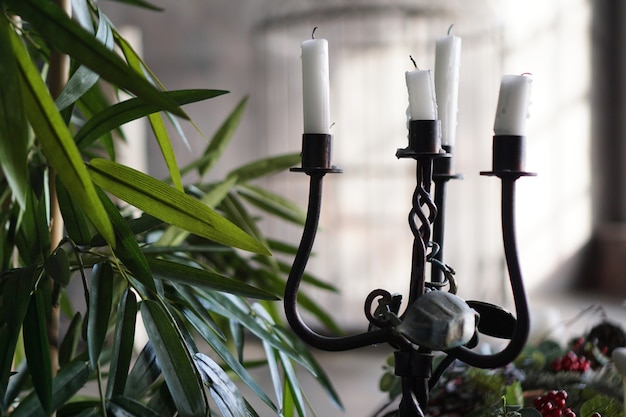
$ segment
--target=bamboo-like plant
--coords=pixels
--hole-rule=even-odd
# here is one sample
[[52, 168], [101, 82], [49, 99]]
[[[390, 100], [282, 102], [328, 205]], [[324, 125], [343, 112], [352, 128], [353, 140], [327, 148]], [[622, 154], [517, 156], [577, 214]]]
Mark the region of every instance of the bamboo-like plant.
[[[275, 301], [282, 292], [288, 267], [269, 252], [293, 255], [294, 247], [264, 237], [251, 210], [302, 224], [303, 212], [291, 202], [257, 185], [253, 181], [297, 164], [299, 155], [280, 155], [237, 167], [218, 181], [203, 181], [226, 147], [244, 111], [246, 100], [241, 101], [207, 144], [205, 153], [190, 165], [179, 169], [166, 125], [168, 121], [182, 134], [179, 123], [188, 119], [181, 106], [226, 94], [218, 90], [167, 91], [92, 0], [71, 0], [73, 18], [69, 18], [69, 0], [0, 0], [0, 329], [0, 414], [16, 416], [76, 415], [189, 416], [258, 416], [232, 380], [240, 380], [277, 415], [305, 415], [308, 406], [294, 370], [297, 362], [314, 375], [333, 401], [339, 402], [328, 378], [306, 348], [284, 328]], [[171, 176], [163, 181], [116, 162], [116, 140], [124, 123], [147, 117]], [[244, 356], [244, 336], [248, 333], [259, 339], [265, 350], [264, 364], [272, 376], [274, 394], [267, 394], [250, 375]], [[303, 295], [302, 304], [333, 330], [337, 327], [312, 300]], [[134, 350], [136, 323], [139, 315], [149, 339], [141, 350]], [[101, 88], [128, 93], [130, 98], [111, 104]], [[130, 5], [157, 9], [143, 0], [123, 0]], [[185, 184], [182, 178], [193, 171], [200, 180]], [[333, 290], [311, 277], [306, 277], [311, 284]], [[79, 292], [67, 290], [72, 282]]]

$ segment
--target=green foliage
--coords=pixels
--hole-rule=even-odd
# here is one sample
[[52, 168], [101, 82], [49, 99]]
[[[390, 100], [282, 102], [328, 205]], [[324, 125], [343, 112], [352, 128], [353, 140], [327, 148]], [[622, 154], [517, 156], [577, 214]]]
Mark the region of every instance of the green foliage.
[[[225, 177], [204, 181], [229, 144], [245, 110], [246, 99], [241, 100], [207, 144], [204, 154], [186, 167], [178, 167], [166, 121], [172, 123], [177, 132], [188, 117], [180, 106], [221, 96], [226, 91], [199, 89], [168, 92], [92, 0], [73, 0], [74, 20], [49, 0], [0, 0], [0, 212], [0, 415], [23, 416], [67, 415], [206, 416], [268, 415], [304, 415], [309, 407], [296, 375], [296, 365], [311, 373], [335, 404], [340, 402], [327, 376], [304, 345], [287, 330], [273, 303], [283, 291], [289, 266], [269, 253], [293, 257], [294, 247], [265, 236], [257, 222], [266, 215], [302, 225], [305, 215], [297, 205], [253, 182], [298, 164], [300, 155], [278, 155], [235, 167]], [[171, 179], [163, 181], [116, 162], [115, 148], [121, 134], [120, 125], [139, 118], [148, 118]], [[259, 339], [266, 355], [260, 362], [267, 365], [272, 377], [273, 394], [265, 393], [247, 370], [243, 334]], [[55, 63], [49, 57], [55, 52], [69, 55], [72, 73], [58, 97], [52, 97], [45, 80]], [[333, 331], [338, 325], [305, 293], [301, 304]], [[235, 380], [245, 385], [267, 406], [257, 413], [239, 391]], [[102, 89], [106, 88], [131, 94], [130, 99], [110, 104]], [[136, 351], [137, 322], [144, 326], [149, 340]], [[305, 283], [332, 292], [332, 287], [307, 274]], [[151, 10], [161, 10], [143, 0], [117, 0]], [[64, 236], [50, 235], [50, 229], [63, 221]], [[196, 173], [200, 180], [182, 182], [187, 173]], [[140, 212], [130, 215], [132, 205]]]

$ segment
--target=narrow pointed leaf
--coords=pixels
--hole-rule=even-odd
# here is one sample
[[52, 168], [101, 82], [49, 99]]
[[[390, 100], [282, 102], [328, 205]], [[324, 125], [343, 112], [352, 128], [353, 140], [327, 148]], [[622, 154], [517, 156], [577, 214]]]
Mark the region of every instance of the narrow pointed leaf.
[[267, 341], [262, 341], [263, 346], [267, 360], [271, 378], [272, 383], [277, 400], [279, 404], [283, 404], [283, 392], [282, 388], [283, 386], [282, 381], [279, 370], [278, 362], [276, 358], [276, 351]]
[[66, 252], [62, 248], [58, 248], [44, 261], [44, 267], [48, 275], [60, 285], [65, 287], [69, 283], [71, 274], [70, 269], [69, 259]]
[[252, 204], [270, 214], [299, 225], [303, 225], [306, 218], [306, 214], [299, 206], [283, 197], [266, 189], [245, 184], [238, 187], [239, 194]]
[[301, 417], [306, 417], [306, 403], [300, 386], [298, 380], [294, 366], [287, 355], [282, 352], [277, 352], [286, 377], [286, 382], [289, 387], [289, 391], [292, 395], [291, 399], [292, 399], [296, 409]]
[[90, 172], [95, 183], [125, 201], [149, 214], [170, 224], [187, 230], [195, 234], [229, 246], [264, 254], [269, 254], [268, 250], [258, 241], [205, 205], [182, 192], [171, 187], [166, 184], [136, 170], [113, 162], [100, 159], [93, 159], [89, 165]]
[[107, 212], [113, 226], [116, 237], [116, 245], [114, 252], [131, 272], [146, 288], [149, 292], [156, 293], [156, 288], [153, 277], [145, 257], [141, 250], [133, 232], [128, 224], [121, 215], [118, 210], [105, 193], [98, 189], [97, 190], [104, 207]]
[[88, 2], [87, 0], [71, 0], [72, 14], [72, 18], [76, 20], [84, 29], [91, 33], [95, 33], [91, 19], [91, 13]]
[[[276, 406], [249, 373], [247, 369], [234, 357], [229, 348], [224, 342], [224, 338], [215, 333], [207, 330], [208, 326], [195, 317], [200, 317], [200, 312], [191, 313], [186, 311], [185, 317], [195, 328], [200, 336], [208, 343], [215, 352], [234, 373], [266, 404], [273, 410], [278, 410]], [[197, 297], [187, 288], [181, 288], [180, 291], [187, 299]]]
[[239, 102], [235, 108], [219, 128], [211, 140], [204, 153], [204, 156], [209, 158], [204, 159], [202, 165], [198, 166], [198, 172], [202, 178], [213, 166], [219, 159], [225, 150], [241, 120], [247, 104], [247, 97]]
[[226, 294], [211, 292], [205, 292], [204, 297], [207, 308], [223, 316], [239, 321], [251, 332], [261, 339], [270, 342], [277, 350], [286, 351], [291, 356], [295, 358], [299, 356], [298, 352], [285, 343], [275, 332], [271, 332], [267, 330], [265, 325], [261, 325], [258, 321], [256, 317], [257, 316], [243, 300], [238, 300], [233, 296]]
[[113, 397], [108, 403], [108, 408], [113, 417], [117, 416], [122, 417], [130, 416], [153, 417], [161, 417], [160, 412], [151, 409], [140, 402], [135, 400], [123, 397]]
[[22, 89], [28, 117], [37, 137], [45, 152], [47, 158], [51, 165], [56, 168], [57, 174], [67, 188], [72, 190], [72, 194], [83, 209], [93, 224], [111, 245], [115, 245], [112, 227], [100, 202], [85, 167], [80, 154], [69, 131], [50, 96], [44, 83], [18, 37], [12, 36], [14, 54], [18, 59], [20, 69]]
[[83, 319], [81, 314], [78, 311], [73, 317], [62, 341], [59, 350], [59, 362], [60, 366], [63, 366], [71, 361], [74, 357], [76, 353], [76, 349], [81, 336], [81, 334]]
[[[147, 78], [156, 85], [165, 90], [165, 86], [160, 82], [156, 76], [135, 51], [126, 39], [118, 35], [116, 39], [119, 47], [122, 51], [124, 56], [130, 67], [141, 73], [145, 73]], [[174, 129], [183, 141], [189, 151], [191, 150], [188, 139], [177, 118], [175, 118], [170, 112], [165, 112], [165, 115]], [[199, 132], [198, 128], [192, 120], [189, 121]]]
[[320, 385], [326, 392], [329, 397], [335, 404], [338, 408], [343, 409], [343, 406], [339, 397], [329, 377], [326, 373], [323, 368], [317, 360], [312, 354], [306, 345], [292, 333], [285, 331], [277, 326], [276, 331], [280, 333], [283, 338], [299, 352], [298, 356], [292, 358], [305, 367], [315, 378]]
[[175, 153], [164, 121], [161, 115], [162, 114], [155, 113], [148, 115], [149, 122], [162, 154], [170, 175], [174, 187], [183, 192], [183, 185]]
[[[85, 148], [100, 137], [123, 124], [160, 111], [166, 110], [161, 104], [139, 98], [131, 98], [106, 108], [94, 115], [82, 127], [77, 133], [75, 137], [76, 142], [81, 149]], [[204, 100], [227, 93], [222, 90], [198, 90], [186, 90], [163, 92], [157, 93], [180, 105], [191, 103]]]
[[196, 353], [195, 358], [196, 366], [200, 371], [204, 384], [208, 386], [213, 398], [223, 417], [238, 417], [246, 414], [246, 406], [242, 396], [236, 386], [223, 370], [209, 357], [202, 353]]
[[0, 63], [0, 166], [16, 199], [23, 209], [26, 205], [26, 192], [28, 185], [27, 153], [28, 143], [28, 129], [21, 89], [19, 82], [20, 77], [17, 62], [12, 51], [11, 36], [11, 27], [4, 13], [0, 18], [0, 55], [2, 59]]
[[[58, 374], [52, 383], [53, 391], [53, 398], [52, 409], [56, 409], [63, 404], [64, 404], [80, 390], [87, 383], [89, 376], [89, 370], [88, 366], [85, 362], [75, 361], [60, 369]], [[34, 395], [28, 395], [20, 404], [11, 415], [13, 417], [46, 417], [50, 413], [45, 413], [40, 403]]]
[[161, 369], [157, 361], [156, 353], [153, 344], [149, 341], [144, 347], [140, 353], [128, 377], [124, 393], [127, 398], [139, 399], [148, 390], [161, 374]]
[[35, 391], [43, 409], [48, 412], [52, 410], [52, 372], [46, 324], [45, 302], [43, 298], [43, 294], [40, 289], [32, 295], [27, 311], [25, 319], [29, 324], [23, 327], [24, 347], [33, 384]]
[[[75, 198], [67, 189], [58, 176], [56, 178], [56, 188], [59, 205], [67, 234], [77, 245], [85, 245], [90, 242], [93, 233], [88, 220], [87, 216]], [[107, 242], [103, 238], [100, 246], [105, 246]]]
[[7, 323], [0, 323], [0, 391], [2, 399], [7, 386], [17, 344], [18, 338], [30, 301], [30, 295], [35, 277], [35, 267], [16, 269], [5, 278], [2, 296], [3, 316]]
[[133, 292], [129, 288], [123, 295], [119, 303], [116, 325], [112, 356], [107, 387], [107, 398], [118, 396], [123, 394], [125, 388], [133, 352], [133, 348], [135, 333], [135, 327], [137, 312], [137, 301]]
[[153, 393], [151, 397], [146, 406], [152, 410], [159, 410], [161, 416], [173, 416], [177, 415], [177, 410], [171, 395], [165, 383], [162, 383]]
[[94, 266], [91, 279], [87, 328], [87, 340], [90, 363], [92, 368], [96, 368], [108, 329], [113, 293], [113, 284], [114, 272], [111, 264], [107, 262], [103, 262]]
[[229, 175], [236, 175], [239, 179], [240, 182], [245, 182], [265, 176], [283, 171], [298, 164], [301, 160], [300, 154], [286, 154], [265, 159], [253, 162], [240, 167], [230, 172]]
[[[212, 209], [222, 202], [222, 201], [228, 194], [236, 183], [238, 178], [232, 175], [221, 182], [217, 184], [200, 199], [200, 201]], [[182, 244], [186, 239], [190, 232], [175, 227], [169, 226], [159, 239], [156, 245], [163, 246], [173, 246]]]
[[204, 417], [206, 413], [206, 406], [203, 391], [189, 353], [184, 346], [171, 318], [165, 311], [162, 306], [155, 301], [147, 300], [141, 303], [141, 311], [146, 330], [151, 340], [157, 341], [154, 346], [156, 354], [168, 387], [181, 417]]
[[[60, 94], [55, 101], [60, 111], [74, 103], [88, 91], [91, 87], [97, 83], [100, 78], [98, 74], [86, 66], [82, 65], [73, 73]], [[107, 49], [112, 50], [114, 46], [114, 40], [111, 28], [109, 24], [108, 19], [99, 13], [99, 24], [95, 35], [96, 39], [102, 43]]]
[[[275, 322], [269, 314], [260, 303], [255, 303], [253, 306], [254, 311], [262, 318], [266, 321], [266, 325], [270, 325], [274, 326], [275, 331], [279, 333], [286, 343], [293, 347], [299, 353], [297, 357], [291, 357], [306, 368], [316, 379], [335, 403], [339, 409], [343, 409], [340, 399], [331, 382], [327, 375], [321, 366], [313, 356], [305, 344], [293, 334], [285, 331], [279, 327], [275, 327]], [[281, 363], [289, 359], [285, 356], [288, 352], [281, 349], [280, 353]]]
[[78, 24], [70, 19], [64, 11], [53, 3], [45, 0], [4, 0], [10, 7], [26, 21], [30, 23], [54, 48], [70, 56], [81, 64], [100, 74], [100, 76], [113, 84], [151, 102], [158, 103], [166, 109], [182, 117], [187, 118], [183, 111], [167, 96], [162, 94], [142, 76], [131, 68], [114, 52], [109, 50]]
[[148, 261], [150, 268], [155, 276], [163, 278], [167, 280], [187, 284], [193, 286], [201, 286], [218, 291], [231, 293], [247, 297], [274, 300], [278, 299], [275, 295], [266, 291], [251, 286], [239, 281], [215, 273], [173, 262], [151, 258]]
[[26, 264], [33, 264], [39, 262], [42, 256], [47, 255], [50, 250], [50, 246], [47, 211], [47, 205], [44, 199], [41, 200], [36, 197], [34, 192], [31, 188], [27, 194], [26, 209], [21, 215], [21, 223], [17, 231], [15, 241], [20, 256]]
[[[163, 118], [160, 113], [153, 113], [148, 115], [148, 119], [154, 136], [158, 144], [169, 172], [174, 186], [176, 188], [183, 191], [183, 186], [181, 176], [171, 140]], [[146, 70], [150, 75], [148, 76], [153, 76], [141, 59], [125, 39], [119, 37], [119, 44], [130, 67], [139, 72]]]

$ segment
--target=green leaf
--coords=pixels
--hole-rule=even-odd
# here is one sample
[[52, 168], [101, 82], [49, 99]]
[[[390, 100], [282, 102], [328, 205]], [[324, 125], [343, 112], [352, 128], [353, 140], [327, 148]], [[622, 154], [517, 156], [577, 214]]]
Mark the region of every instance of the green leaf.
[[130, 416], [153, 417], [159, 417], [163, 415], [149, 408], [140, 402], [135, 400], [123, 397], [114, 397], [109, 400], [108, 405], [109, 410], [112, 414], [112, 416]]
[[193, 290], [188, 287], [183, 287], [178, 289], [184, 299], [188, 304], [191, 300], [196, 300], [193, 304], [193, 312], [186, 310], [183, 311], [185, 317], [192, 326], [196, 329], [198, 333], [211, 347], [215, 352], [234, 373], [266, 404], [273, 410], [277, 410], [277, 408], [271, 400], [249, 373], [247, 369], [234, 357], [229, 348], [224, 342], [225, 338], [220, 330], [216, 328], [215, 333], [210, 331], [212, 319], [208, 321], [202, 319], [203, 316], [208, 315], [205, 307], [195, 305], [199, 304], [197, 296]]
[[282, 388], [283, 386], [278, 364], [276, 351], [267, 341], [263, 341], [262, 343], [267, 361], [272, 383], [277, 400], [279, 404], [283, 404], [283, 392]]
[[[150, 113], [148, 117], [154, 136], [158, 143], [171, 177], [174, 187], [183, 191], [183, 186], [180, 172], [172, 144], [169, 137], [169, 134], [161, 114], [157, 113]], [[147, 69], [140, 58], [129, 44], [129, 43], [120, 37], [119, 42], [125, 57], [129, 65], [139, 73]]]
[[135, 295], [129, 288], [123, 295], [119, 303], [115, 335], [113, 342], [113, 349], [108, 381], [107, 386], [107, 398], [115, 397], [123, 394], [126, 384], [129, 369], [133, 353], [133, 348], [135, 333], [135, 327], [137, 312], [137, 301]]
[[[98, 74], [87, 67], [81, 65], [71, 76], [65, 86], [60, 95], [56, 98], [55, 102], [59, 110], [63, 110], [74, 103], [96, 84], [100, 78]], [[99, 24], [95, 35], [96, 39], [102, 43], [107, 49], [112, 50], [114, 46], [114, 39], [111, 28], [107, 18], [101, 14], [98, 9], [99, 19]]]
[[87, 340], [89, 356], [91, 367], [95, 369], [98, 363], [108, 329], [108, 325], [111, 311], [113, 292], [113, 284], [114, 272], [112, 266], [107, 261], [94, 265], [91, 280], [88, 314], [87, 331]]
[[35, 267], [28, 267], [15, 270], [7, 275], [4, 279], [4, 287], [2, 291], [2, 314], [4, 323], [0, 322], [0, 399], [4, 397], [4, 393], [7, 387], [11, 368], [13, 364], [14, 354], [16, 348], [20, 330], [24, 321], [30, 300], [30, 295], [35, 277]]
[[47, 256], [50, 250], [50, 245], [48, 223], [48, 214], [46, 201], [43, 199], [39, 200], [32, 189], [27, 194], [26, 209], [21, 215], [21, 222], [17, 231], [15, 241], [20, 257], [25, 264], [32, 264], [40, 262], [43, 256]]
[[152, 410], [158, 410], [161, 416], [177, 416], [177, 410], [171, 395], [165, 383], [161, 383], [157, 389], [153, 393], [151, 397], [146, 406]]
[[268, 331], [265, 324], [261, 325], [257, 319], [258, 315], [252, 311], [248, 304], [243, 300], [231, 295], [213, 292], [203, 292], [204, 303], [208, 309], [228, 318], [239, 321], [247, 329], [262, 340], [266, 340], [279, 350], [288, 352], [293, 357], [298, 357], [299, 353], [289, 345], [284, 342], [274, 331]]
[[[75, 137], [75, 141], [80, 149], [84, 149], [103, 135], [120, 126], [126, 123], [160, 111], [167, 110], [159, 102], [147, 101], [141, 98], [131, 98], [108, 107], [93, 115], [82, 127], [77, 133]], [[187, 104], [211, 98], [228, 93], [222, 90], [211, 90], [196, 89], [192, 90], [185, 90], [162, 92], [156, 94], [165, 97], [179, 105]]]
[[[17, 36], [15, 34], [12, 38], [14, 54], [18, 59], [21, 76], [25, 106], [28, 118], [33, 128], [49, 162], [55, 168], [58, 175], [66, 187], [72, 190], [72, 194], [94, 225], [110, 244], [114, 245], [113, 230], [104, 210], [96, 194], [79, 152], [69, 131], [50, 96], [47, 89], [37, 70]], [[18, 4], [28, 4], [28, 0]], [[60, 10], [56, 5], [50, 5]]]
[[[232, 176], [218, 183], [209, 190], [205, 195], [201, 197], [200, 201], [212, 209], [216, 207], [228, 194], [237, 181], [236, 177]], [[188, 236], [189, 232], [170, 226], [165, 231], [159, 239], [156, 245], [163, 246], [173, 246], [182, 244]]]
[[247, 104], [247, 97], [240, 101], [227, 118], [218, 129], [205, 150], [202, 160], [202, 164], [197, 166], [200, 177], [203, 177], [213, 166], [224, 152], [241, 120]]
[[237, 387], [223, 370], [209, 357], [202, 353], [196, 353], [195, 358], [195, 363], [201, 374], [204, 383], [209, 387], [213, 398], [223, 417], [238, 417], [246, 414], [246, 406], [242, 396]]
[[27, 122], [20, 85], [20, 79], [18, 67], [15, 57], [12, 51], [11, 34], [12, 29], [4, 13], [0, 18], [0, 54], [3, 58], [0, 64], [0, 166], [17, 201], [23, 209], [26, 205], [26, 194], [28, 187], [27, 148], [28, 150], [28, 129]]
[[107, 212], [113, 226], [116, 237], [116, 245], [114, 252], [131, 272], [146, 289], [153, 294], [157, 292], [153, 277], [145, 257], [141, 250], [132, 230], [129, 225], [121, 215], [115, 206], [102, 190], [98, 189], [97, 190], [104, 207]]
[[68, 327], [68, 328], [59, 348], [59, 362], [60, 366], [63, 366], [70, 362], [74, 357], [76, 353], [76, 349], [81, 336], [83, 319], [81, 313], [77, 312], [73, 317]]
[[68, 285], [71, 276], [69, 260], [66, 251], [59, 247], [44, 261], [44, 267], [48, 275], [60, 285], [64, 287]]
[[263, 254], [269, 254], [268, 250], [260, 243], [214, 211], [205, 205], [182, 192], [171, 187], [164, 183], [131, 168], [101, 159], [93, 159], [89, 165], [90, 172], [95, 183], [111, 193], [144, 211], [172, 225], [182, 228], [202, 237], [230, 246]]
[[244, 283], [215, 273], [169, 261], [150, 258], [148, 261], [150, 268], [155, 276], [171, 281], [182, 283], [193, 286], [202, 286], [213, 290], [235, 294], [247, 297], [274, 300], [279, 299], [273, 294], [268, 292], [251, 286]]
[[26, 314], [25, 320], [29, 324], [23, 327], [24, 347], [34, 388], [41, 405], [46, 412], [52, 411], [52, 371], [46, 323], [45, 303], [43, 294], [40, 289], [32, 295]]
[[140, 353], [128, 377], [124, 392], [124, 396], [135, 399], [139, 399], [148, 390], [161, 374], [161, 369], [158, 364], [155, 350], [152, 342], [149, 341], [144, 347]]
[[[275, 322], [264, 307], [259, 303], [255, 303], [252, 307], [259, 317], [264, 320], [266, 326], [274, 326], [275, 331], [280, 334], [284, 344], [291, 346], [299, 353], [296, 356], [290, 355], [288, 350], [282, 349], [278, 350], [279, 358], [288, 378], [290, 387], [295, 397], [296, 404], [299, 409], [304, 407], [304, 403], [297, 405], [300, 400], [299, 387], [295, 373], [295, 369], [287, 357], [288, 355], [301, 364], [312, 374], [338, 408], [343, 409], [340, 399], [329, 378], [321, 366], [311, 353], [305, 344], [292, 333], [283, 330], [275, 326]], [[290, 378], [290, 372], [294, 373]]]
[[283, 197], [266, 189], [245, 184], [237, 187], [239, 194], [252, 204], [270, 214], [299, 225], [303, 225], [306, 218], [306, 214], [299, 206]]
[[158, 341], [154, 346], [165, 380], [181, 417], [206, 417], [206, 405], [202, 387], [189, 354], [184, 345], [172, 319], [158, 302], [150, 300], [141, 302], [141, 311], [146, 330], [151, 340]]
[[56, 49], [70, 56], [79, 63], [88, 67], [99, 74], [102, 78], [123, 89], [127, 90], [149, 102], [158, 103], [162, 107], [182, 117], [187, 118], [183, 111], [167, 96], [160, 94], [158, 90], [140, 74], [128, 67], [124, 61], [114, 52], [109, 50], [78, 24], [70, 19], [64, 11], [53, 3], [45, 0], [5, 0], [6, 4], [26, 21], [30, 23], [34, 29]]
[[300, 386], [298, 380], [295, 369], [288, 356], [284, 353], [279, 351], [278, 353], [280, 361], [286, 376], [286, 384], [288, 385], [292, 400], [300, 416], [306, 416], [306, 403]]
[[[52, 406], [53, 410], [64, 404], [80, 390], [87, 383], [89, 376], [89, 369], [87, 363], [80, 361], [75, 361], [60, 369], [58, 374], [52, 384], [53, 401]], [[15, 417], [46, 417], [50, 413], [44, 413], [39, 402], [35, 396], [31, 394], [24, 399], [10, 416]]]
[[159, 146], [172, 180], [174, 187], [179, 190], [183, 191], [184, 189], [181, 176], [175, 154], [164, 120], [160, 114], [155, 113], [148, 116], [148, 117], [154, 136], [158, 142]]
[[[58, 175], [55, 182], [56, 184], [56, 189], [59, 205], [67, 234], [77, 245], [85, 245], [89, 243], [92, 235], [92, 231], [87, 216], [73, 196], [67, 189]], [[100, 246], [106, 245], [104, 238]]]
[[590, 417], [594, 413], [600, 413], [604, 417], [619, 416], [623, 416], [623, 408], [621, 404], [613, 398], [607, 396], [602, 394], [596, 394], [593, 398], [587, 401], [581, 406], [580, 413], [580, 417]]
[[301, 159], [300, 154], [287, 154], [285, 155], [272, 157], [253, 162], [240, 167], [230, 172], [228, 175], [234, 175], [238, 177], [240, 182], [245, 182], [265, 176], [283, 171], [299, 163]]

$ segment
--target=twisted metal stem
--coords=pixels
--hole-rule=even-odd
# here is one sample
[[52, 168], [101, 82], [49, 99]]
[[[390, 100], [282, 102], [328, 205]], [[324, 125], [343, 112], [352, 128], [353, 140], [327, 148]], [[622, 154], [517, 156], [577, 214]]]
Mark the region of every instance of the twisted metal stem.
[[[437, 209], [430, 194], [430, 190], [432, 179], [432, 158], [417, 160], [417, 183], [412, 200], [412, 207], [408, 219], [409, 225], [414, 237], [411, 276], [408, 305], [410, 306], [414, 300], [424, 293], [425, 279], [426, 251], [430, 241], [432, 224], [437, 216]], [[425, 206], [428, 211], [428, 216], [424, 210]]]

